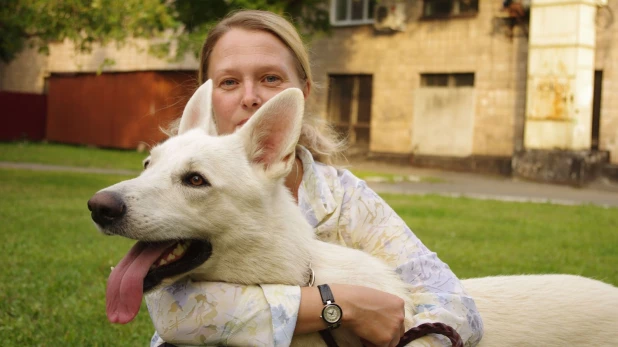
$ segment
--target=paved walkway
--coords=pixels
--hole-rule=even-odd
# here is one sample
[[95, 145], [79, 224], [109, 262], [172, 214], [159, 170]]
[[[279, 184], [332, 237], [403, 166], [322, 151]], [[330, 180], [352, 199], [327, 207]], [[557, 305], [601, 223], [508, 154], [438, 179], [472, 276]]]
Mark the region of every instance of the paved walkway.
[[[591, 204], [609, 207], [618, 207], [618, 184], [607, 181], [599, 181], [582, 188], [577, 188], [566, 186], [529, 182], [507, 177], [445, 171], [384, 164], [372, 162], [356, 162], [348, 165], [349, 168], [354, 169], [395, 174], [402, 177], [405, 181], [394, 183], [387, 183], [369, 180], [367, 184], [379, 193], [428, 194], [435, 194], [447, 196], [462, 196], [481, 199], [490, 199], [506, 201], [535, 202], [544, 202], [569, 205]], [[53, 171], [67, 171], [89, 173], [136, 175], [138, 171], [72, 167], [40, 164], [0, 162], [0, 168], [8, 168]]]
[[528, 202], [546, 202], [569, 205], [591, 204], [609, 207], [618, 207], [618, 184], [605, 180], [600, 180], [582, 188], [559, 185], [530, 182], [508, 177], [446, 171], [389, 165], [372, 162], [350, 163], [350, 168], [354, 169], [397, 174], [417, 181], [400, 182], [395, 184], [368, 181], [368, 185], [378, 192], [414, 194], [435, 194], [449, 196], [463, 196], [473, 198]]
[[33, 163], [9, 162], [4, 162], [0, 161], [0, 168], [18, 169], [22, 169], [38, 171], [72, 172], [87, 173], [107, 174], [130, 175], [138, 175], [140, 171], [129, 170], [109, 169], [97, 168], [77, 167], [69, 166], [53, 165]]

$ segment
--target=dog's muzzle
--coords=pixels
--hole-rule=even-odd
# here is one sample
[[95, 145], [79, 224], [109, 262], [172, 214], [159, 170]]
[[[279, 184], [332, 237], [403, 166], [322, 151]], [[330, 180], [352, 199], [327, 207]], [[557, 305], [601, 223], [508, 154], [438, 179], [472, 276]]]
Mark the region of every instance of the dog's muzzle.
[[91, 212], [91, 217], [99, 226], [104, 227], [109, 225], [123, 218], [126, 213], [127, 208], [121, 196], [117, 193], [105, 191], [102, 191], [95, 194], [87, 203], [88, 208]]

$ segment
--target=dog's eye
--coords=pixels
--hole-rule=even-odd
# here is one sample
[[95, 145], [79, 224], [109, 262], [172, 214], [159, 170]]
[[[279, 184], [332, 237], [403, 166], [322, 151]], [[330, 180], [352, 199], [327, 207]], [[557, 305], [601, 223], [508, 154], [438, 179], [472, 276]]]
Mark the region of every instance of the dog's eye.
[[205, 179], [200, 175], [196, 173], [191, 173], [186, 176], [183, 180], [184, 183], [189, 185], [192, 186], [197, 187], [209, 185], [208, 181]]
[[144, 160], [143, 163], [143, 168], [144, 170], [147, 169], [147, 168], [150, 163], [150, 159], [148, 158]]

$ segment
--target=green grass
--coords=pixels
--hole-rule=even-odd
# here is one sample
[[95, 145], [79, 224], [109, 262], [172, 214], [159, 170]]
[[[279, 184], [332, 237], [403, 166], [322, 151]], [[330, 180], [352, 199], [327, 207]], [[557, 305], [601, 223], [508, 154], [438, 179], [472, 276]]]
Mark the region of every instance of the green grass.
[[618, 210], [614, 208], [605, 208], [594, 206], [566, 206], [547, 204], [492, 201], [432, 196], [422, 197], [383, 194], [384, 198], [406, 222], [426, 245], [435, 252], [462, 278], [504, 274], [549, 273], [565, 273], [578, 274], [599, 279], [618, 285], [618, 232]]
[[0, 335], [9, 346], [101, 346], [120, 345], [131, 346], [146, 345], [153, 331], [145, 306], [134, 322], [124, 326], [108, 324], [105, 314], [105, 288], [110, 269], [125, 254], [132, 242], [118, 237], [106, 237], [98, 233], [90, 219], [86, 204], [90, 196], [99, 189], [118, 181], [124, 177], [65, 173], [47, 173], [13, 170], [0, 170], [0, 215], [2, 240], [0, 258], [2, 269], [0, 273]]
[[369, 181], [382, 181], [390, 183], [405, 181], [410, 181], [432, 183], [442, 183], [446, 181], [442, 178], [429, 176], [411, 176], [389, 173], [377, 172], [373, 171], [357, 170], [352, 169], [351, 171], [359, 178]]
[[0, 161], [36, 163], [44, 164], [98, 168], [132, 170], [142, 170], [142, 160], [147, 157], [147, 153], [141, 153], [131, 150], [123, 150], [103, 149], [81, 146], [25, 142], [0, 142]]

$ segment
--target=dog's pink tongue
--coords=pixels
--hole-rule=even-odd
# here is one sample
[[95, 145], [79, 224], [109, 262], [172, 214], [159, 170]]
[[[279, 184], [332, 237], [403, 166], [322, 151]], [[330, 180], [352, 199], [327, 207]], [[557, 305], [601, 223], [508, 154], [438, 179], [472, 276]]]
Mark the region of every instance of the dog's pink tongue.
[[139, 311], [143, 295], [143, 281], [151, 266], [162, 254], [162, 253], [174, 243], [166, 243], [148, 244], [138, 241], [112, 271], [108, 279], [106, 295], [106, 310], [109, 321], [115, 323], [125, 324], [129, 322], [136, 316]]

